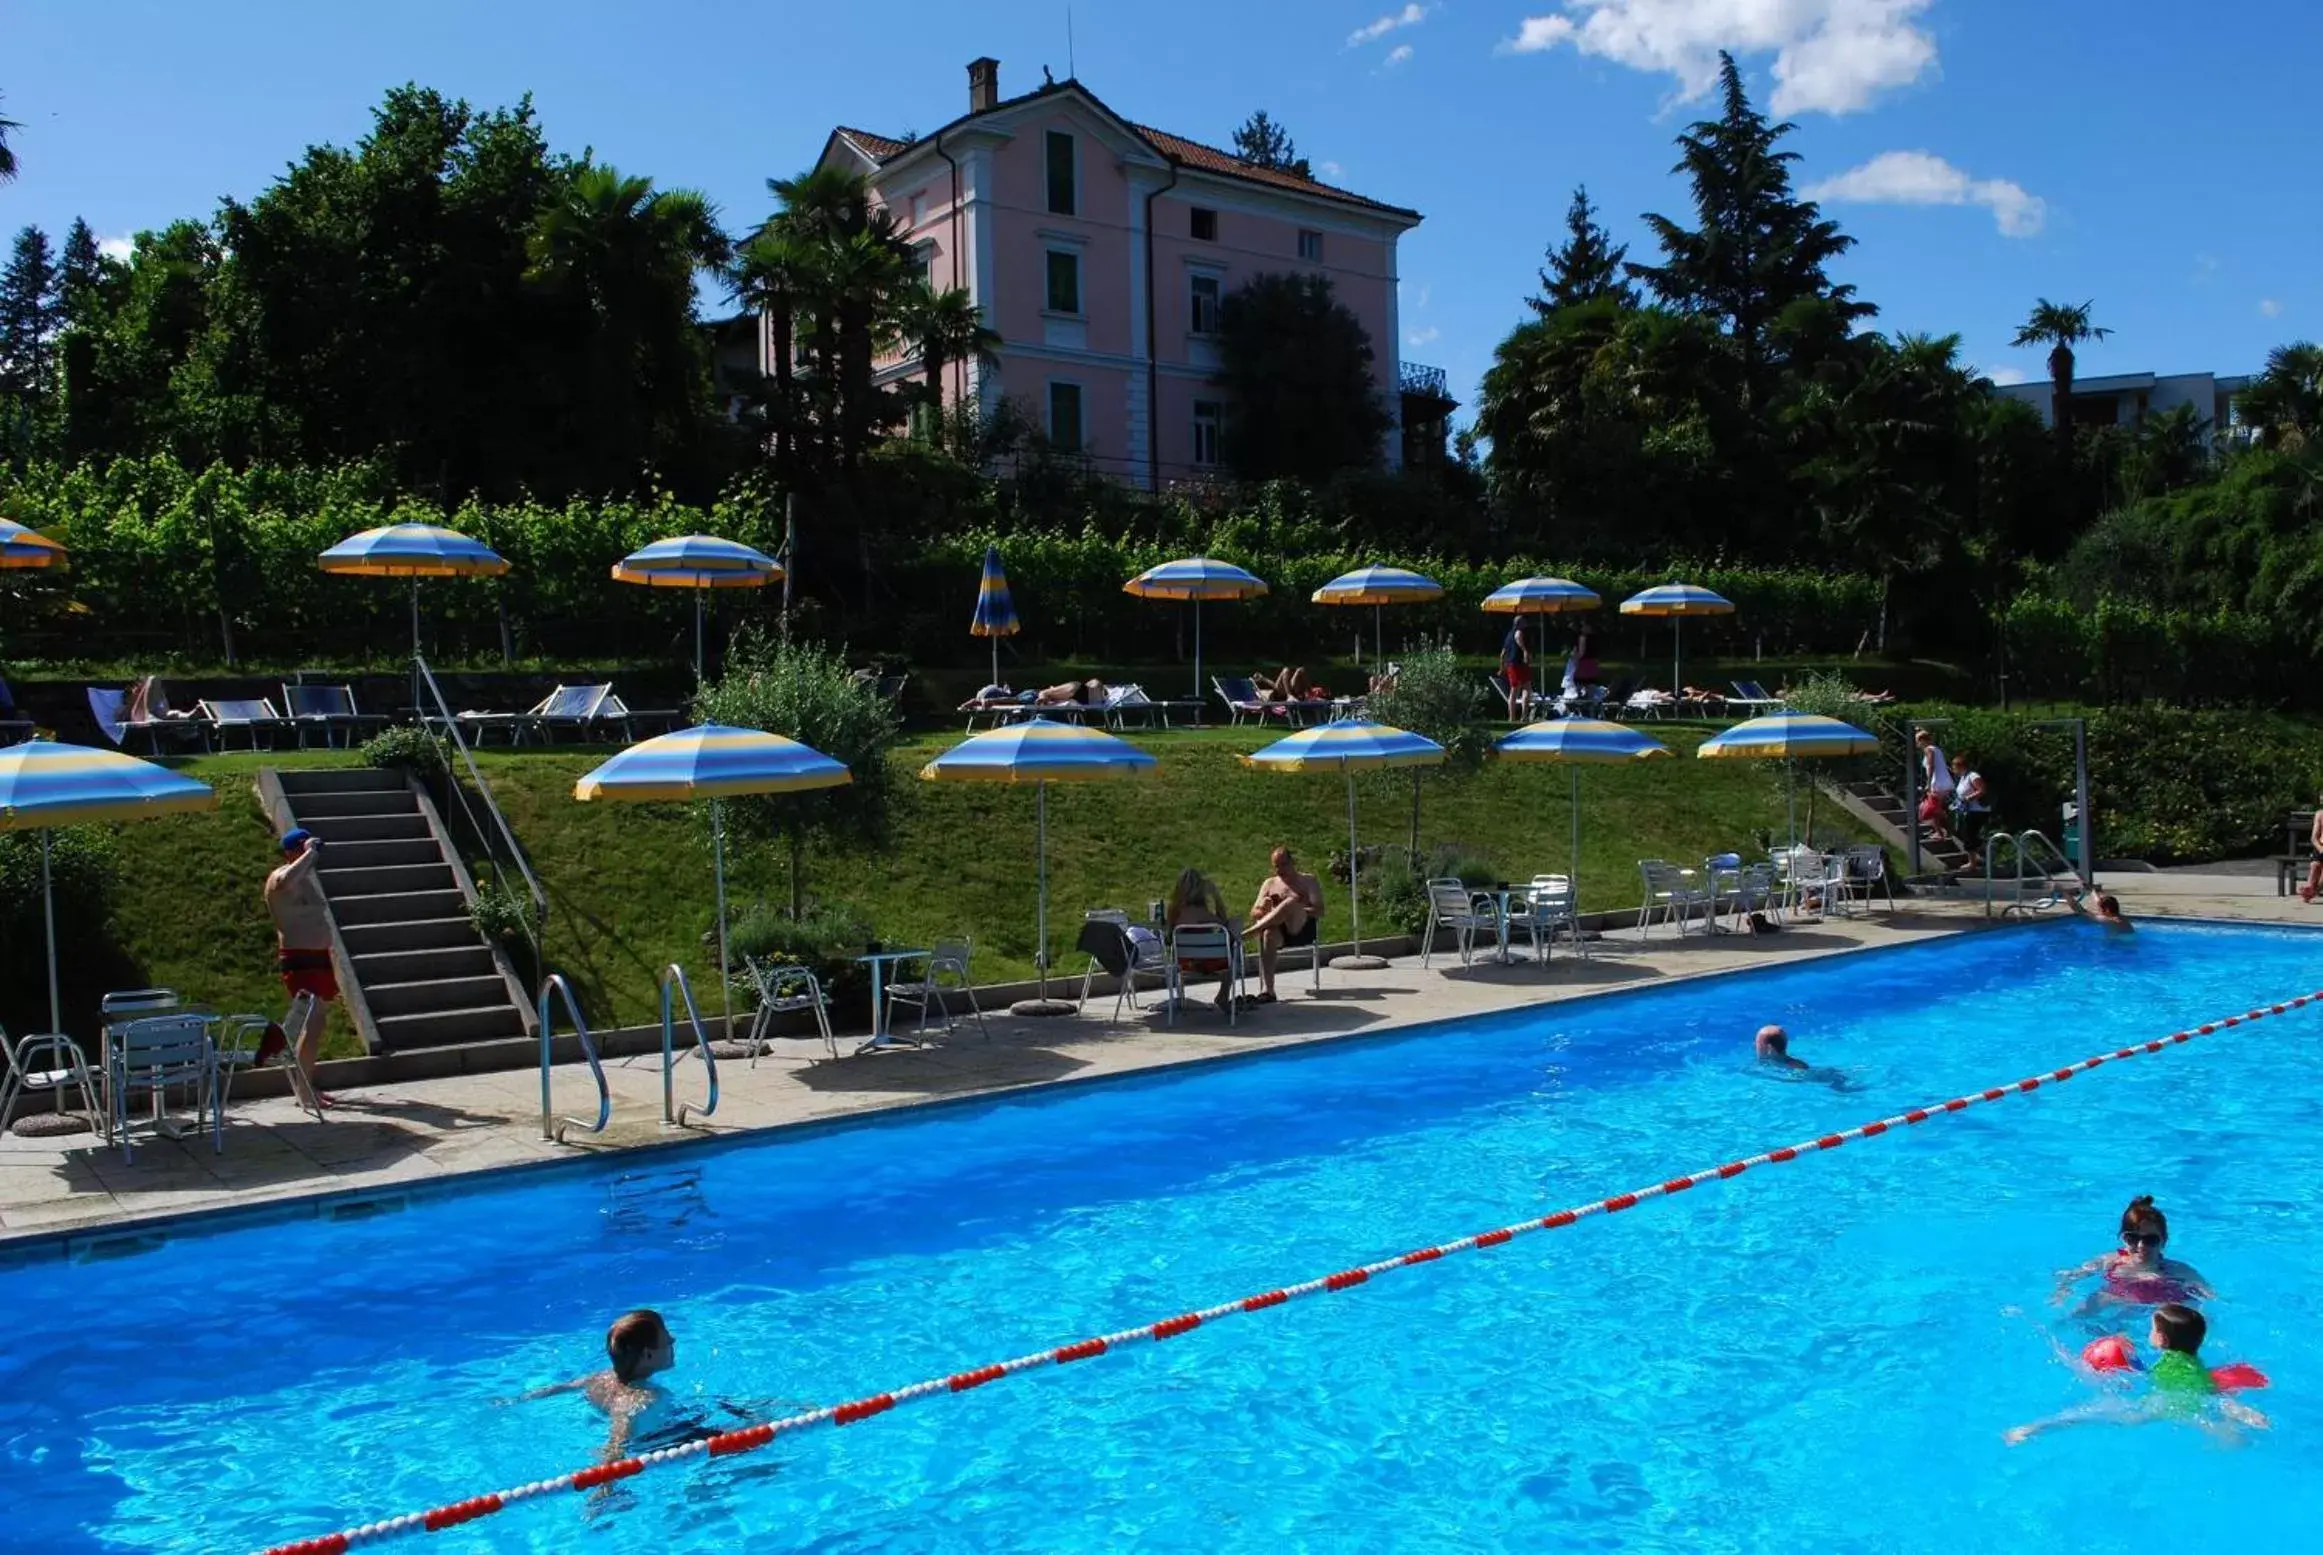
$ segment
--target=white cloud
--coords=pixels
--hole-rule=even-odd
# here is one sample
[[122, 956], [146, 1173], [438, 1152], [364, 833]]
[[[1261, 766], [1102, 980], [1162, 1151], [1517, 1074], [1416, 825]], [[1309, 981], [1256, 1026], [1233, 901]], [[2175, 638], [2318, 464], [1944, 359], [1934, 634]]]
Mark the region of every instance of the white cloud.
[[1344, 177], [1345, 171], [1344, 166], [1334, 161], [1326, 160], [1317, 164], [1318, 171], [1327, 179], [1336, 180]]
[[101, 256], [126, 263], [130, 258], [134, 249], [133, 239], [126, 237], [109, 237], [99, 240], [98, 247]]
[[1983, 369], [1983, 375], [1996, 385], [2002, 386], [2020, 384], [2028, 381], [2028, 376], [2023, 370], [2006, 365]]
[[1405, 341], [1408, 346], [1423, 347], [1441, 338], [1441, 331], [1438, 327], [1430, 325], [1406, 334]]
[[2268, 318], [2275, 318], [2280, 316], [2283, 310], [2282, 305], [2279, 300], [2271, 298], [2262, 298], [2258, 304], [2258, 310], [2261, 315]]
[[1347, 40], [1347, 47], [1354, 48], [1374, 42], [1400, 28], [1417, 25], [1425, 19], [1431, 7], [1420, 3], [1408, 3], [1398, 11], [1387, 13], [1353, 32]]
[[1504, 52], [1536, 53], [1571, 44], [1577, 51], [1638, 70], [1675, 77], [1681, 100], [1699, 100], [1716, 82], [1720, 49], [1742, 56], [1773, 53], [1773, 111], [1781, 116], [1812, 111], [1839, 114], [1864, 110], [1882, 93], [1911, 84], [1937, 65], [1936, 40], [1917, 20], [1935, 0], [1561, 0], [1561, 11], [1523, 19], [1515, 36], [1500, 45]]
[[1398, 45], [1384, 57], [1383, 68], [1393, 68], [1406, 62], [1413, 56], [1414, 50], [1411, 45]]
[[1925, 151], [1891, 151], [1806, 189], [1807, 197], [1827, 202], [1875, 204], [1983, 206], [1991, 210], [2003, 236], [2030, 237], [2042, 230], [2046, 213], [2045, 201], [2006, 179], [1975, 179], [1942, 158]]

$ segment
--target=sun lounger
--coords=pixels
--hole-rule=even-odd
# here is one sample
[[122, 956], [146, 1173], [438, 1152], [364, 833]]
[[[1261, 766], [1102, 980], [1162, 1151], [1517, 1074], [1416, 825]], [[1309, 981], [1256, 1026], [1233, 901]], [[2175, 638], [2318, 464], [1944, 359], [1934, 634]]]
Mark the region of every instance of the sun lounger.
[[1777, 710], [1783, 705], [1781, 699], [1769, 695], [1757, 681], [1736, 680], [1730, 682], [1734, 695], [1726, 699], [1729, 707], [1742, 709], [1747, 716]]
[[102, 733], [125, 751], [132, 749], [142, 735], [147, 754], [162, 755], [165, 744], [173, 749], [209, 748], [209, 722], [197, 714], [182, 714], [170, 709], [158, 681], [150, 678], [138, 686], [116, 690], [90, 686], [86, 692], [91, 712]]
[[12, 690], [4, 678], [0, 678], [0, 747], [29, 739], [35, 730], [35, 723], [22, 715], [15, 702]]
[[204, 700], [197, 704], [202, 714], [217, 732], [220, 750], [225, 748], [230, 731], [240, 730], [248, 737], [250, 750], [257, 751], [259, 737], [263, 732], [271, 747], [281, 732], [292, 726], [275, 709], [270, 699], [238, 699]]
[[297, 733], [300, 748], [307, 747], [310, 735], [319, 735], [325, 745], [352, 744], [357, 735], [388, 722], [384, 716], [359, 712], [351, 685], [285, 684], [281, 686], [284, 716]]

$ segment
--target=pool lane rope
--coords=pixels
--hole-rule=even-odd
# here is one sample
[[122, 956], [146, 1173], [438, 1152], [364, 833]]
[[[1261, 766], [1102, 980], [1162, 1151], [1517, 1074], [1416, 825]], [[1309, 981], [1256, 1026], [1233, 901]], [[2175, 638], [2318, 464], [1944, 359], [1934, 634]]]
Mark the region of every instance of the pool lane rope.
[[1666, 1180], [1579, 1206], [1204, 1309], [678, 1445], [337, 1532], [272, 1546], [262, 1555], [330, 1555], [416, 1533], [441, 1531], [481, 1519], [514, 1504], [558, 1492], [589, 1491], [658, 1467], [697, 1457], [724, 1457], [756, 1450], [783, 1436], [820, 1426], [850, 1426], [906, 1404], [967, 1392], [992, 1382], [1043, 1367], [1091, 1359], [1135, 1343], [1165, 1341], [1236, 1314], [1264, 1311], [1301, 1298], [1351, 1289], [1394, 1270], [1436, 1262], [1445, 1256], [1499, 1246], [1528, 1233], [1561, 1229], [1593, 1216], [1611, 1215], [1763, 1166], [1782, 1164], [2067, 1080], [2104, 1065], [2149, 1054], [2323, 1000], [2323, 990], [2104, 1054], [2024, 1079]]

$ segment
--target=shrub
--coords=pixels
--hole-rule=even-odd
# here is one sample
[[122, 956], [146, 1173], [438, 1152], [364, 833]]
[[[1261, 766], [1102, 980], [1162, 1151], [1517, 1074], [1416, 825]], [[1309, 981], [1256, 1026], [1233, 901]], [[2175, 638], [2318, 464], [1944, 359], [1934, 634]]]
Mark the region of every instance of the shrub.
[[1366, 861], [1363, 882], [1364, 895], [1378, 922], [1398, 933], [1417, 935], [1424, 931], [1429, 913], [1427, 880], [1455, 878], [1473, 890], [1497, 884], [1504, 876], [1499, 867], [1461, 843], [1441, 843], [1415, 856], [1405, 848], [1382, 849], [1376, 862]]
[[751, 907], [728, 925], [728, 951], [733, 960], [728, 976], [737, 995], [754, 996], [756, 990], [743, 961], [751, 959], [804, 967], [816, 975], [828, 1000], [867, 997], [868, 969], [856, 960], [876, 933], [870, 923], [848, 906], [816, 906], [795, 920], [785, 913], [764, 904]]
[[369, 766], [407, 772], [426, 780], [442, 779], [449, 770], [442, 745], [435, 736], [418, 726], [402, 725], [387, 728], [362, 746], [361, 755]]
[[[47, 970], [48, 941], [44, 915], [40, 832], [0, 832], [0, 1019], [12, 1034], [48, 1029]], [[118, 853], [110, 832], [90, 827], [70, 827], [49, 832], [57, 939], [69, 1004], [77, 976], [109, 942], [109, 908], [119, 876]]]
[[492, 883], [478, 884], [470, 909], [471, 924], [482, 937], [507, 947], [528, 945], [536, 941], [541, 928], [540, 916], [529, 896]]

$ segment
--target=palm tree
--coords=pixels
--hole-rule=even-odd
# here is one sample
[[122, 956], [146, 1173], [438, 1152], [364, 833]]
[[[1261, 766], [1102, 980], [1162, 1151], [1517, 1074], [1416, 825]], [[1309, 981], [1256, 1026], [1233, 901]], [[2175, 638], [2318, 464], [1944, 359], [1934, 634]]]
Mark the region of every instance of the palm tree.
[[932, 415], [940, 415], [943, 406], [942, 373], [950, 363], [974, 361], [990, 366], [1003, 342], [1000, 335], [985, 324], [982, 312], [964, 288], [950, 288], [939, 291], [922, 281], [907, 288], [899, 306], [899, 323], [902, 335], [920, 354], [924, 374], [926, 402]]
[[2051, 344], [2048, 360], [2053, 389], [2053, 427], [2061, 444], [2069, 449], [2073, 436], [2069, 405], [2075, 369], [2074, 346], [2084, 341], [2105, 339], [2112, 332], [2091, 323], [2092, 302], [2066, 306], [2041, 297], [2011, 343], [2017, 348]]
[[12, 181], [18, 176], [18, 158], [9, 143], [10, 132], [22, 129], [22, 123], [0, 115], [0, 184]]
[[2311, 341], [2296, 341], [2271, 350], [2264, 370], [2236, 397], [2236, 410], [2244, 423], [2256, 428], [2263, 445], [2295, 452], [2323, 436], [2323, 346]]
[[560, 193], [539, 214], [526, 246], [534, 278], [577, 286], [601, 321], [620, 315], [625, 305], [658, 291], [690, 291], [696, 271], [724, 265], [731, 247], [717, 225], [715, 207], [696, 190], [656, 190], [649, 178], [626, 176], [610, 165], [583, 162]]
[[810, 245], [772, 221], [741, 245], [727, 273], [729, 293], [738, 304], [767, 318], [774, 390], [771, 417], [776, 469], [787, 478], [792, 472], [800, 427], [795, 390], [795, 355], [798, 343], [798, 311], [812, 259]]

